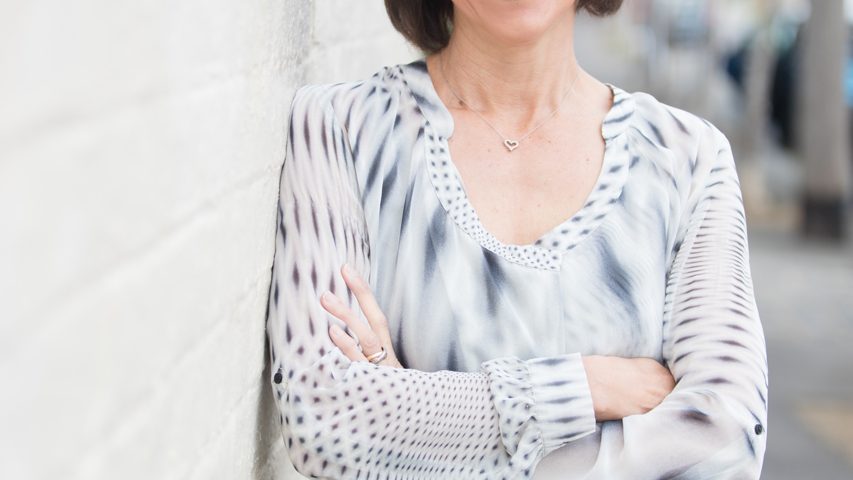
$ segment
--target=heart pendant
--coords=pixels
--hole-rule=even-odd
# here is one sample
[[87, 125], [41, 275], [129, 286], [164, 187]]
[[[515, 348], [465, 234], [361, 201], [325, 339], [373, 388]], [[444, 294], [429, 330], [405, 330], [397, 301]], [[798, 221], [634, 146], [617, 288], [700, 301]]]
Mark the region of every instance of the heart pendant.
[[504, 142], [505, 147], [511, 152], [518, 147], [519, 143], [518, 141], [506, 139]]

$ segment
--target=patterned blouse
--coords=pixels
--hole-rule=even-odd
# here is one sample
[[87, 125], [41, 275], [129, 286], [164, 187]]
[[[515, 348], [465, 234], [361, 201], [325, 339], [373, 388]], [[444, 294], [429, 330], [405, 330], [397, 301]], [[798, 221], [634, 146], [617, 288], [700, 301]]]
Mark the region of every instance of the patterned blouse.
[[[575, 479], [755, 479], [760, 475], [766, 443], [768, 380], [764, 336], [753, 294], [744, 209], [731, 147], [726, 137], [706, 119], [663, 103], [645, 92], [628, 92], [608, 83], [614, 100], [600, 128], [605, 144], [603, 167], [582, 209], [528, 245], [504, 244], [484, 228], [472, 206], [447, 148], [455, 122], [434, 88], [423, 57], [411, 63], [389, 66], [360, 81], [300, 87], [293, 100], [278, 206], [276, 244], [267, 318], [272, 383], [287, 452], [297, 471], [312, 478], [357, 479]], [[657, 408], [616, 421], [597, 422], [581, 354], [655, 358], [668, 366], [678, 384]], [[404, 369], [348, 359], [329, 337], [329, 325], [346, 325], [323, 308], [318, 295], [331, 289], [366, 321], [339, 272], [347, 261], [367, 280], [389, 322], [394, 349]]]

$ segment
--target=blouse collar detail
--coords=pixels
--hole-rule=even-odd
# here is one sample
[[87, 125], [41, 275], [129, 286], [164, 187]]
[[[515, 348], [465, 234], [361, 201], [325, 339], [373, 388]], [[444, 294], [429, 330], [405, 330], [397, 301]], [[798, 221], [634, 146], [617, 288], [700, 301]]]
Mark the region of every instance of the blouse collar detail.
[[634, 100], [631, 94], [612, 84], [606, 83], [613, 93], [613, 103], [602, 122], [601, 133], [605, 143], [603, 163], [598, 177], [583, 206], [574, 214], [564, 220], [530, 244], [505, 244], [485, 229], [468, 198], [459, 172], [449, 155], [448, 139], [454, 131], [453, 117], [438, 95], [426, 66], [425, 59], [420, 59], [399, 67], [399, 73], [403, 83], [410, 91], [425, 119], [425, 167], [442, 206], [458, 226], [484, 248], [512, 262], [538, 269], [559, 270], [563, 255], [573, 249], [599, 225], [620, 196], [628, 175], [629, 159], [628, 143], [622, 134], [627, 127], [635, 109]]

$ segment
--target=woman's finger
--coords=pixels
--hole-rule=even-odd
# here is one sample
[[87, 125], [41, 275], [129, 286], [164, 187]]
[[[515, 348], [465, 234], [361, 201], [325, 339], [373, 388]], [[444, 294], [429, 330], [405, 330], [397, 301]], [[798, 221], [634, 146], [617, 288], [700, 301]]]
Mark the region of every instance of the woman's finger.
[[383, 344], [379, 336], [341, 299], [336, 295], [328, 291], [323, 293], [320, 298], [322, 306], [336, 317], [344, 321], [350, 329], [355, 335], [364, 355], [368, 355], [380, 351]]
[[332, 340], [349, 359], [353, 361], [368, 361], [364, 354], [359, 350], [358, 345], [355, 339], [349, 335], [341, 328], [338, 325], [334, 324], [329, 328], [329, 334]]
[[341, 272], [346, 284], [355, 295], [360, 307], [364, 313], [370, 326], [388, 348], [392, 345], [387, 318], [382, 311], [369, 287], [368, 283], [351, 267], [346, 263], [341, 267]]

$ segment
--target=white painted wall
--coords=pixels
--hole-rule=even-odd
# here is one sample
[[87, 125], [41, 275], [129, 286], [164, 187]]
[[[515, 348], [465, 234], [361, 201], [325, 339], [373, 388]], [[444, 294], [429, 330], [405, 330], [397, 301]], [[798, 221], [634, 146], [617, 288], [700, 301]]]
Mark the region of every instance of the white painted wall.
[[416, 55], [390, 27], [381, 0], [180, 0], [119, 1], [109, 0], [0, 0], [0, 479], [244, 479], [297, 478], [283, 450], [265, 374], [264, 316], [273, 250], [275, 203], [291, 95], [301, 83], [362, 78], [384, 65], [412, 60]]

